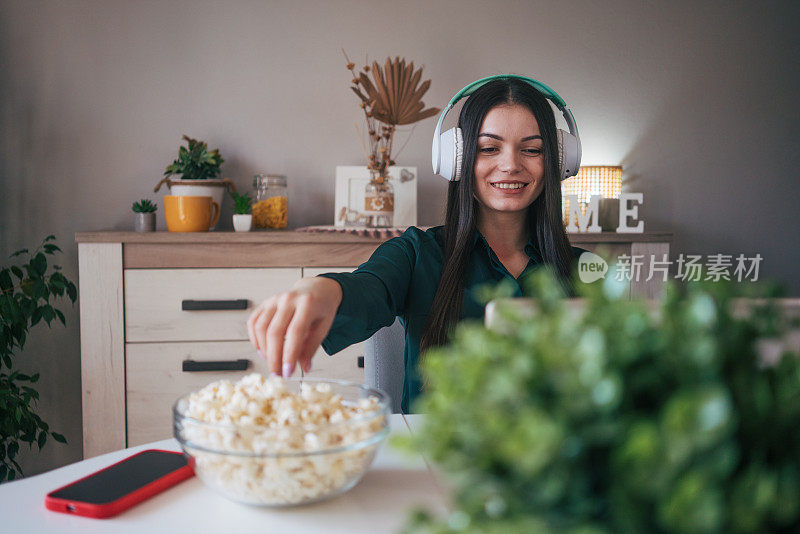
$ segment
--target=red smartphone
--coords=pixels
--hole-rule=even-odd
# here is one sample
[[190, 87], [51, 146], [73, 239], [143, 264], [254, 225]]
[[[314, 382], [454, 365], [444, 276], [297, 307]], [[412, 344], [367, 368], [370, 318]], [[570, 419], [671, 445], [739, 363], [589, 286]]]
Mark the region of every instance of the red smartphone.
[[182, 453], [178, 452], [150, 449], [138, 453], [49, 493], [46, 497], [45, 504], [47, 509], [60, 512], [96, 518], [105, 518], [113, 516], [166, 489], [192, 476], [193, 470]]

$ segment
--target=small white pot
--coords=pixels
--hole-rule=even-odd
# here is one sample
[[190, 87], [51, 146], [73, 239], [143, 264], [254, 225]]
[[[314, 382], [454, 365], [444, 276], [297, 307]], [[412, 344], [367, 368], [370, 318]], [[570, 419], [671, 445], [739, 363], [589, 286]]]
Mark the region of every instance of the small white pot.
[[185, 183], [173, 183], [170, 187], [170, 194], [176, 196], [211, 196], [213, 201], [221, 205], [225, 188], [217, 186], [204, 185], [202, 180], [180, 180]]
[[252, 214], [235, 214], [232, 216], [232, 220], [235, 231], [240, 232], [250, 232], [252, 225]]

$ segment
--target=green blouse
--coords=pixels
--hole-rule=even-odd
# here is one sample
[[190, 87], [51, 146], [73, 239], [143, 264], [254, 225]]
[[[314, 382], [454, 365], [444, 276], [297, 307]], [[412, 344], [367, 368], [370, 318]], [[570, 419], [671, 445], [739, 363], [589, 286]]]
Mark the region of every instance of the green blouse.
[[[420, 342], [429, 310], [441, 276], [444, 246], [442, 233], [443, 227], [439, 226], [424, 231], [416, 227], [410, 227], [400, 236], [381, 244], [368, 260], [351, 273], [328, 273], [320, 275], [337, 281], [342, 287], [343, 297], [332, 326], [322, 345], [327, 354], [332, 355], [352, 344], [365, 340], [381, 328], [392, 324], [397, 316], [405, 329], [405, 376], [401, 408], [406, 414], [423, 388], [418, 366]], [[477, 289], [484, 284], [510, 279], [513, 283], [515, 296], [525, 296], [524, 278], [534, 269], [543, 263], [541, 254], [532, 239], [524, 249], [530, 260], [524, 271], [517, 280], [507, 271], [482, 235], [476, 230], [468, 268], [461, 318], [483, 318], [484, 307], [477, 298]], [[575, 259], [585, 250], [572, 247]]]

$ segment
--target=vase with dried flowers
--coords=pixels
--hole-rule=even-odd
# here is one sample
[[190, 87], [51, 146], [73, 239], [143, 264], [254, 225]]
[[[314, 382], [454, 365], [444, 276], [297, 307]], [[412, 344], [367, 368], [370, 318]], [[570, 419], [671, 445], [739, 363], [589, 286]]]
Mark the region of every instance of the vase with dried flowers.
[[359, 132], [371, 175], [370, 181], [366, 187], [364, 212], [368, 226], [379, 227], [392, 226], [394, 207], [394, 192], [389, 177], [389, 167], [396, 163], [392, 158], [393, 143], [397, 126], [409, 125], [438, 114], [440, 110], [436, 108], [426, 108], [421, 99], [430, 87], [430, 79], [420, 83], [423, 68], [415, 69], [413, 61], [408, 64], [404, 58], [387, 58], [382, 68], [375, 60], [357, 71], [354, 64], [345, 53], [348, 68], [353, 76], [351, 88], [361, 101], [360, 106], [365, 115], [367, 128], [367, 144]]

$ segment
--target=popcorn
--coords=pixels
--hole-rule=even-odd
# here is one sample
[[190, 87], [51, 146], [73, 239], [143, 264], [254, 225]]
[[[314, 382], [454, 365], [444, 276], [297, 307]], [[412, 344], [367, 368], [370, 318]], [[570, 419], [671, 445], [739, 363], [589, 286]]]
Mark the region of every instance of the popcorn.
[[277, 376], [267, 379], [254, 372], [234, 384], [227, 380], [215, 382], [188, 396], [183, 420], [179, 421], [176, 431], [185, 449], [195, 460], [195, 472], [204, 482], [232, 498], [246, 503], [278, 506], [316, 501], [343, 491], [355, 484], [374, 458], [387, 426], [386, 418], [379, 413], [382, 408], [376, 396], [347, 403], [328, 383], [302, 382], [299, 393], [293, 392], [285, 380]]

